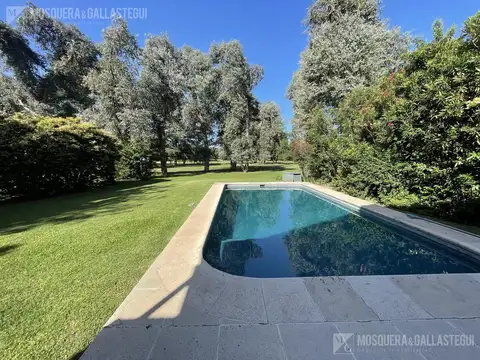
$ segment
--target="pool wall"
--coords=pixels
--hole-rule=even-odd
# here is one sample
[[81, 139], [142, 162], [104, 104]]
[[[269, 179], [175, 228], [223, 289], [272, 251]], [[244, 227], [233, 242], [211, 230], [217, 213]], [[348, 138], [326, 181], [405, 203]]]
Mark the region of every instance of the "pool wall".
[[399, 228], [404, 232], [411, 233], [421, 236], [430, 241], [458, 252], [469, 258], [480, 262], [480, 238], [472, 234], [422, 217], [393, 210], [366, 200], [353, 197], [326, 187], [310, 183], [282, 183], [227, 183], [223, 184], [223, 189], [256, 189], [261, 188], [284, 189], [300, 189], [330, 202], [347, 210], [388, 226], [388, 227]]

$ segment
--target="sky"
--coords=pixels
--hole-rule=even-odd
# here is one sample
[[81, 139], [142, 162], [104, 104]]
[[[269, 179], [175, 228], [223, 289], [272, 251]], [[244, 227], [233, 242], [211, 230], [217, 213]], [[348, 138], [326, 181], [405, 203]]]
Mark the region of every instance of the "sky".
[[[291, 129], [290, 121], [293, 116], [290, 101], [285, 97], [293, 72], [297, 70], [301, 52], [307, 44], [307, 38], [302, 21], [313, 0], [123, 0], [32, 0], [36, 6], [56, 11], [60, 8], [73, 8], [77, 11], [88, 11], [96, 8], [97, 18], [84, 20], [75, 18], [62, 20], [68, 23], [74, 23], [94, 41], [101, 41], [101, 30], [109, 25], [109, 20], [99, 18], [110, 12], [111, 8], [146, 8], [146, 19], [128, 19], [131, 31], [138, 36], [138, 40], [142, 45], [146, 34], [154, 34], [167, 33], [176, 46], [188, 45], [206, 52], [212, 42], [226, 41], [236, 39], [241, 42], [249, 63], [262, 65], [265, 71], [264, 78], [254, 91], [258, 99], [263, 102], [273, 100], [280, 106], [287, 131]], [[390, 26], [398, 26], [414, 35], [431, 39], [431, 24], [438, 18], [442, 18], [446, 26], [456, 24], [459, 30], [467, 18], [480, 10], [480, 0], [383, 0], [383, 16], [389, 19]], [[6, 0], [6, 6], [20, 6], [26, 4], [22, 1]], [[6, 19], [8, 9], [4, 8], [2, 19]]]

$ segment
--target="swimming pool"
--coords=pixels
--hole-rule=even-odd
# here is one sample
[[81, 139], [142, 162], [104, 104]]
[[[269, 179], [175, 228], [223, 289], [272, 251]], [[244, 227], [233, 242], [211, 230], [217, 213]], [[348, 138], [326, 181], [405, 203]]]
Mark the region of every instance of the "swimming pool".
[[243, 189], [233, 188], [224, 190], [207, 237], [203, 252], [205, 260], [215, 268], [236, 275], [263, 278], [325, 276], [427, 274], [480, 272], [480, 266], [474, 261], [445, 248], [430, 240], [412, 232], [383, 223], [377, 218], [358, 214], [311, 192], [295, 188], [270, 188], [248, 187]]

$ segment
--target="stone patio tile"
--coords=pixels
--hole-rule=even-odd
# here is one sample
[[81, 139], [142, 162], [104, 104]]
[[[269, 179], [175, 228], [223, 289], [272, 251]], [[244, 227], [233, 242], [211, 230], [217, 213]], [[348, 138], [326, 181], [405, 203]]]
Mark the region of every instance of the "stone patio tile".
[[215, 325], [219, 325], [221, 322], [221, 318], [211, 315], [191, 306], [185, 302], [182, 307], [180, 313], [175, 317], [170, 320], [166, 320], [164, 326], [168, 324], [172, 324], [175, 326], [197, 325], [198, 326]]
[[467, 275], [436, 275], [418, 276], [399, 276], [393, 277], [393, 281], [407, 293], [419, 304], [427, 311], [435, 317], [441, 318], [464, 317], [469, 317], [480, 316], [480, 283], [476, 282], [473, 278]]
[[[401, 332], [407, 336], [413, 337], [414, 335], [427, 336], [430, 340], [430, 342], [438, 342], [438, 337], [441, 336], [442, 338], [446, 335], [457, 335], [462, 333], [457, 329], [456, 329], [444, 320], [412, 320], [410, 321], [393, 321], [393, 323], [399, 330]], [[455, 346], [448, 344], [448, 346], [420, 346], [419, 350], [425, 359], [430, 360], [471, 360], [480, 358], [480, 348], [476, 346]]]
[[206, 236], [209, 226], [206, 225], [206, 221], [205, 217], [201, 217], [197, 215], [192, 214], [182, 226], [176, 233], [175, 236], [180, 237], [199, 237]]
[[480, 273], [475, 273], [473, 274], [469, 274], [469, 276], [470, 276], [475, 280], [480, 283]]
[[351, 347], [356, 360], [424, 360], [422, 356], [417, 352], [412, 352], [406, 351], [407, 349], [397, 346], [366, 346], [358, 343], [356, 337], [360, 335], [371, 335], [378, 336], [401, 335], [397, 328], [389, 321], [374, 321], [370, 322], [341, 322], [335, 324], [341, 333], [353, 334], [349, 344]]
[[162, 328], [151, 352], [149, 360], [181, 360], [186, 359], [211, 360], [215, 360], [217, 352], [218, 330], [218, 326], [191, 326], [187, 327], [178, 327]]
[[208, 279], [197, 281], [192, 278], [181, 287], [173, 291], [167, 290], [163, 287], [155, 290], [135, 290], [129, 295], [127, 303], [122, 310], [119, 317], [121, 323], [127, 323], [133, 325], [139, 325], [144, 324], [157, 326], [184, 325], [220, 325], [220, 317], [208, 314], [210, 308], [220, 295], [225, 285], [216, 283], [213, 278], [209, 283]]
[[312, 299], [301, 279], [291, 279], [283, 278], [281, 279], [270, 279], [262, 281], [263, 293], [267, 313], [268, 323], [275, 323], [318, 322], [325, 321], [319, 309]]
[[186, 299], [186, 303], [204, 312], [208, 312], [212, 306], [218, 299], [224, 290], [228, 282], [224, 278], [212, 276], [207, 272], [203, 271], [203, 267], [199, 265], [193, 275], [187, 282], [186, 285], [188, 288]]
[[156, 326], [169, 325], [173, 319], [180, 315], [184, 306], [184, 301], [187, 289], [183, 288], [176, 292], [169, 292], [162, 288], [153, 290], [134, 290], [127, 296], [127, 302], [120, 313], [118, 318], [123, 326], [145, 326], [149, 325]]
[[88, 347], [84, 354], [82, 355], [81, 360], [146, 360], [159, 333], [159, 329], [151, 327], [147, 328], [105, 328], [100, 332], [92, 343]]
[[285, 360], [286, 358], [277, 327], [274, 325], [222, 325], [220, 328], [220, 336], [218, 354], [218, 360], [251, 360], [255, 359], [268, 360]]
[[209, 314], [219, 317], [243, 321], [247, 323], [267, 323], [267, 318], [262, 293], [261, 283], [250, 279], [236, 279], [230, 280], [223, 292], [210, 310]]
[[480, 319], [459, 319], [457, 320], [448, 320], [446, 321], [463, 333], [469, 335], [473, 335], [475, 340], [474, 340], [477, 345], [480, 346]]
[[135, 288], [138, 289], [154, 289], [161, 288], [162, 286], [162, 282], [159, 276], [155, 266], [152, 265], [145, 273], [136, 285]]
[[307, 289], [318, 306], [327, 321], [342, 321], [365, 320], [378, 320], [378, 316], [366, 305], [364, 301], [352, 288], [345, 278], [335, 277], [322, 277], [320, 278], [308, 278], [304, 280]]
[[352, 287], [363, 299], [368, 306], [378, 315], [381, 320], [398, 319], [432, 318], [431, 316], [417, 304], [388, 278], [383, 276], [360, 276], [356, 277], [348, 277], [347, 279]]
[[282, 324], [278, 325], [279, 330], [288, 360], [302, 359], [303, 360], [355, 360], [351, 354], [345, 353], [340, 348], [334, 355], [333, 342], [333, 335], [339, 332], [333, 323], [318, 323], [314, 324]]

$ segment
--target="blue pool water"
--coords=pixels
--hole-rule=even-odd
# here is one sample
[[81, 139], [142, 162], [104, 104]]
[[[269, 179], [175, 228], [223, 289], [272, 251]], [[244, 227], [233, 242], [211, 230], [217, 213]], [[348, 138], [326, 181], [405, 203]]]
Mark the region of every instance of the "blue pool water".
[[315, 276], [377, 275], [480, 272], [480, 268], [473, 262], [457, 256], [416, 235], [403, 233], [352, 213], [321, 198], [302, 190], [258, 189], [241, 190], [225, 189], [217, 209], [204, 249], [204, 259], [213, 266], [230, 274], [254, 277], [292, 277]]

